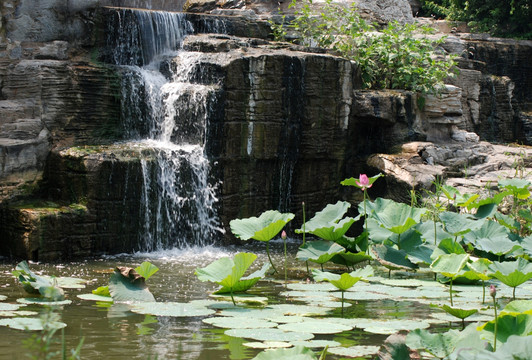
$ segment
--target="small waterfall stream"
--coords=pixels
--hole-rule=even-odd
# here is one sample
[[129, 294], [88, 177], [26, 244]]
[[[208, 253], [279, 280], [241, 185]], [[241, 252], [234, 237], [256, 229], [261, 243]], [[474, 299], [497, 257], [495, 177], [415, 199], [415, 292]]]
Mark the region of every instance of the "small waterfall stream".
[[141, 159], [143, 184], [142, 197], [143, 204], [139, 208], [142, 232], [139, 236], [139, 251], [150, 251], [195, 245], [202, 246], [212, 244], [223, 231], [219, 223], [215, 207], [217, 202], [217, 183], [211, 179], [211, 165], [206, 155], [206, 130], [218, 90], [216, 85], [194, 84], [191, 80], [197, 68], [200, 53], [182, 51], [181, 44], [186, 35], [193, 32], [192, 27], [183, 14], [177, 13], [128, 10], [117, 10], [118, 19], [109, 24], [108, 47], [113, 49], [111, 61], [122, 68], [122, 116], [124, 129], [129, 145], [146, 149], [146, 153], [152, 155], [151, 159]]

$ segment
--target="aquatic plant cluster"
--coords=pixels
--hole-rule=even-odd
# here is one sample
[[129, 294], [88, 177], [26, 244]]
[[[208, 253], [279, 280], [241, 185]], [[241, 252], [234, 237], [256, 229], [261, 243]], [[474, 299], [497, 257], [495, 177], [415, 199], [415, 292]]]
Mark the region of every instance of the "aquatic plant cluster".
[[[530, 181], [518, 178], [499, 181], [497, 192], [483, 198], [478, 194], [463, 194], [453, 187], [435, 183], [436, 190], [426, 196], [423, 208], [379, 198], [370, 201], [367, 191], [382, 175], [370, 177], [363, 174], [358, 178], [345, 179], [342, 184], [364, 190], [364, 200], [359, 204], [357, 217], [345, 216], [352, 205], [344, 200], [328, 205], [294, 231], [312, 238], [299, 246], [296, 258], [307, 264], [307, 281], [287, 279], [285, 246], [284, 295], [293, 299], [305, 299], [309, 304], [268, 304], [268, 298], [245, 293], [262, 279], [279, 270], [274, 265], [267, 246], [269, 263], [249, 275], [243, 276], [257, 258], [256, 254], [241, 252], [232, 257], [223, 257], [202, 268], [197, 268], [195, 274], [200, 281], [210, 281], [220, 286], [211, 300], [194, 300], [187, 303], [156, 301], [145, 282], [160, 270], [148, 261], [135, 268], [117, 267], [111, 275], [107, 286], [101, 286], [89, 294], [77, 295], [82, 300], [129, 304], [130, 312], [161, 317], [205, 317], [204, 323], [226, 329], [225, 335], [256, 340], [246, 346], [271, 349], [258, 354], [255, 359], [291, 358], [314, 359], [328, 355], [373, 358], [408, 358], [412, 352], [427, 358], [452, 359], [530, 359], [532, 339], [532, 292], [529, 286], [520, 290], [532, 276], [532, 223]], [[35, 274], [26, 262], [19, 263], [13, 273], [27, 292], [40, 296], [20, 299], [19, 304], [0, 303], [13, 317], [0, 321], [0, 325], [29, 330], [54, 331], [67, 326], [56, 318], [41, 319], [18, 309], [26, 304], [64, 305], [72, 301], [65, 298], [64, 288], [79, 286], [84, 280], [72, 278], [55, 278]], [[430, 304], [441, 315], [446, 313], [461, 322], [461, 329], [430, 331], [431, 322], [405, 319], [383, 320], [344, 317], [344, 308], [353, 306], [353, 301], [366, 301], [385, 297], [406, 298]], [[253, 239], [268, 243], [279, 235], [286, 246], [286, 225], [295, 218], [294, 214], [269, 210], [256, 217], [232, 220], [230, 224], [233, 234], [244, 240]], [[332, 340], [313, 340], [315, 335], [341, 333], [354, 328], [378, 334], [408, 333], [398, 340], [388, 341], [382, 347], [360, 345], [345, 347]], [[363, 221], [362, 232], [354, 237], [348, 235], [356, 221]], [[433, 274], [434, 280], [416, 277], [418, 273]], [[78, 358], [82, 341], [71, 358]], [[490, 302], [486, 298], [485, 285], [489, 285]], [[342, 308], [334, 317], [330, 312], [336, 308]], [[400, 276], [391, 278], [391, 271], [396, 271]], [[321, 267], [308, 268], [309, 262]], [[466, 286], [477, 282], [483, 286]]]

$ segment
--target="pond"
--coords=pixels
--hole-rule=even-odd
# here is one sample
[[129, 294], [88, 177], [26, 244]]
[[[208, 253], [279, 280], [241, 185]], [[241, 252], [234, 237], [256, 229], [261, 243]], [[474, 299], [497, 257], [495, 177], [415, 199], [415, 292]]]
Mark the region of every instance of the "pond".
[[[214, 283], [200, 282], [194, 274], [196, 268], [203, 267], [223, 256], [232, 256], [243, 251], [256, 253], [259, 257], [252, 267], [253, 271], [269, 260], [261, 243], [253, 247], [231, 247], [225, 248], [207, 247], [114, 256], [62, 264], [48, 264], [30, 263], [30, 269], [40, 274], [75, 277], [88, 280], [84, 289], [66, 289], [67, 298], [73, 302], [54, 309], [66, 325], [65, 336], [67, 349], [74, 349], [82, 336], [84, 340], [81, 359], [251, 359], [262, 350], [249, 347], [250, 343], [257, 343], [261, 340], [227, 335], [226, 328], [213, 326], [202, 321], [217, 315], [191, 317], [174, 317], [143, 315], [131, 312], [128, 305], [82, 300], [77, 295], [89, 293], [100, 286], [107, 285], [110, 274], [115, 266], [137, 266], [146, 259], [161, 269], [146, 283], [158, 302], [186, 302], [209, 299], [209, 295], [218, 288]], [[406, 273], [392, 272], [392, 279], [387, 279], [388, 269], [376, 267], [375, 275], [370, 282], [359, 282], [345, 293], [346, 305], [343, 318], [341, 314], [340, 293], [327, 283], [314, 284], [308, 279], [305, 264], [294, 259], [298, 244], [289, 242], [288, 285], [284, 281], [284, 261], [281, 242], [272, 242], [272, 257], [280, 272], [261, 281], [248, 292], [268, 299], [268, 307], [284, 304], [306, 305], [300, 316], [315, 310], [314, 318], [334, 318], [333, 322], [347, 325], [351, 330], [337, 331], [333, 334], [315, 334], [311, 343], [305, 343], [319, 351], [326, 343], [331, 348], [339, 346], [372, 345], [381, 346], [389, 334], [420, 327], [441, 330], [461, 327], [459, 323], [440, 309], [431, 307], [430, 303], [448, 303], [448, 290], [446, 286], [433, 281], [431, 273], [420, 271], [408, 274], [408, 280], [400, 280]], [[23, 343], [32, 333], [0, 326], [0, 359], [26, 359], [28, 352]], [[16, 303], [17, 299], [28, 296], [10, 273], [17, 264], [5, 261], [1, 266], [2, 283], [0, 294], [8, 297], [3, 303]], [[457, 284], [455, 301], [469, 301], [470, 295], [477, 299], [482, 296], [482, 287], [461, 287]], [[46, 311], [44, 306], [29, 304], [21, 310]], [[532, 292], [530, 284], [517, 290], [519, 295], [524, 296]], [[278, 320], [299, 310], [286, 310], [284, 314], [275, 314]], [[252, 323], [261, 317], [250, 314], [246, 322]], [[340, 355], [328, 355], [326, 359], [341, 359]], [[489, 317], [480, 313], [474, 320]], [[327, 263], [327, 270], [344, 270], [330, 267]], [[311, 268], [319, 268], [316, 264], [310, 263]], [[233, 308], [229, 302], [219, 302]], [[224, 309], [216, 309], [220, 314]], [[261, 308], [239, 305], [248, 308]]]

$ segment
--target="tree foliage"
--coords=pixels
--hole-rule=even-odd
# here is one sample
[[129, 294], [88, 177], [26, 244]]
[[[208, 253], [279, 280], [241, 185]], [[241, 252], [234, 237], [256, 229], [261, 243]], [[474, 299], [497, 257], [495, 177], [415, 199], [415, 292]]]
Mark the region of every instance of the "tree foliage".
[[422, 0], [422, 4], [421, 15], [465, 21], [476, 31], [488, 32], [496, 36], [532, 39], [532, 23], [530, 19], [532, 15], [532, 0], [507, 0], [503, 1], [499, 0]]

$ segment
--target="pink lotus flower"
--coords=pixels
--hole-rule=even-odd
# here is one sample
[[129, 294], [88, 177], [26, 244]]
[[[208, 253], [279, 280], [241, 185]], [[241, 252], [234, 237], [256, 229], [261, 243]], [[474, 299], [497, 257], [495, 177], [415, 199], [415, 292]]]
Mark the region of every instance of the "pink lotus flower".
[[287, 235], [285, 231], [283, 230], [281, 234], [281, 237], [284, 241], [287, 237]]
[[359, 180], [354, 182], [363, 190], [371, 188], [372, 184], [370, 184], [369, 179], [366, 174], [360, 174], [359, 179]]

